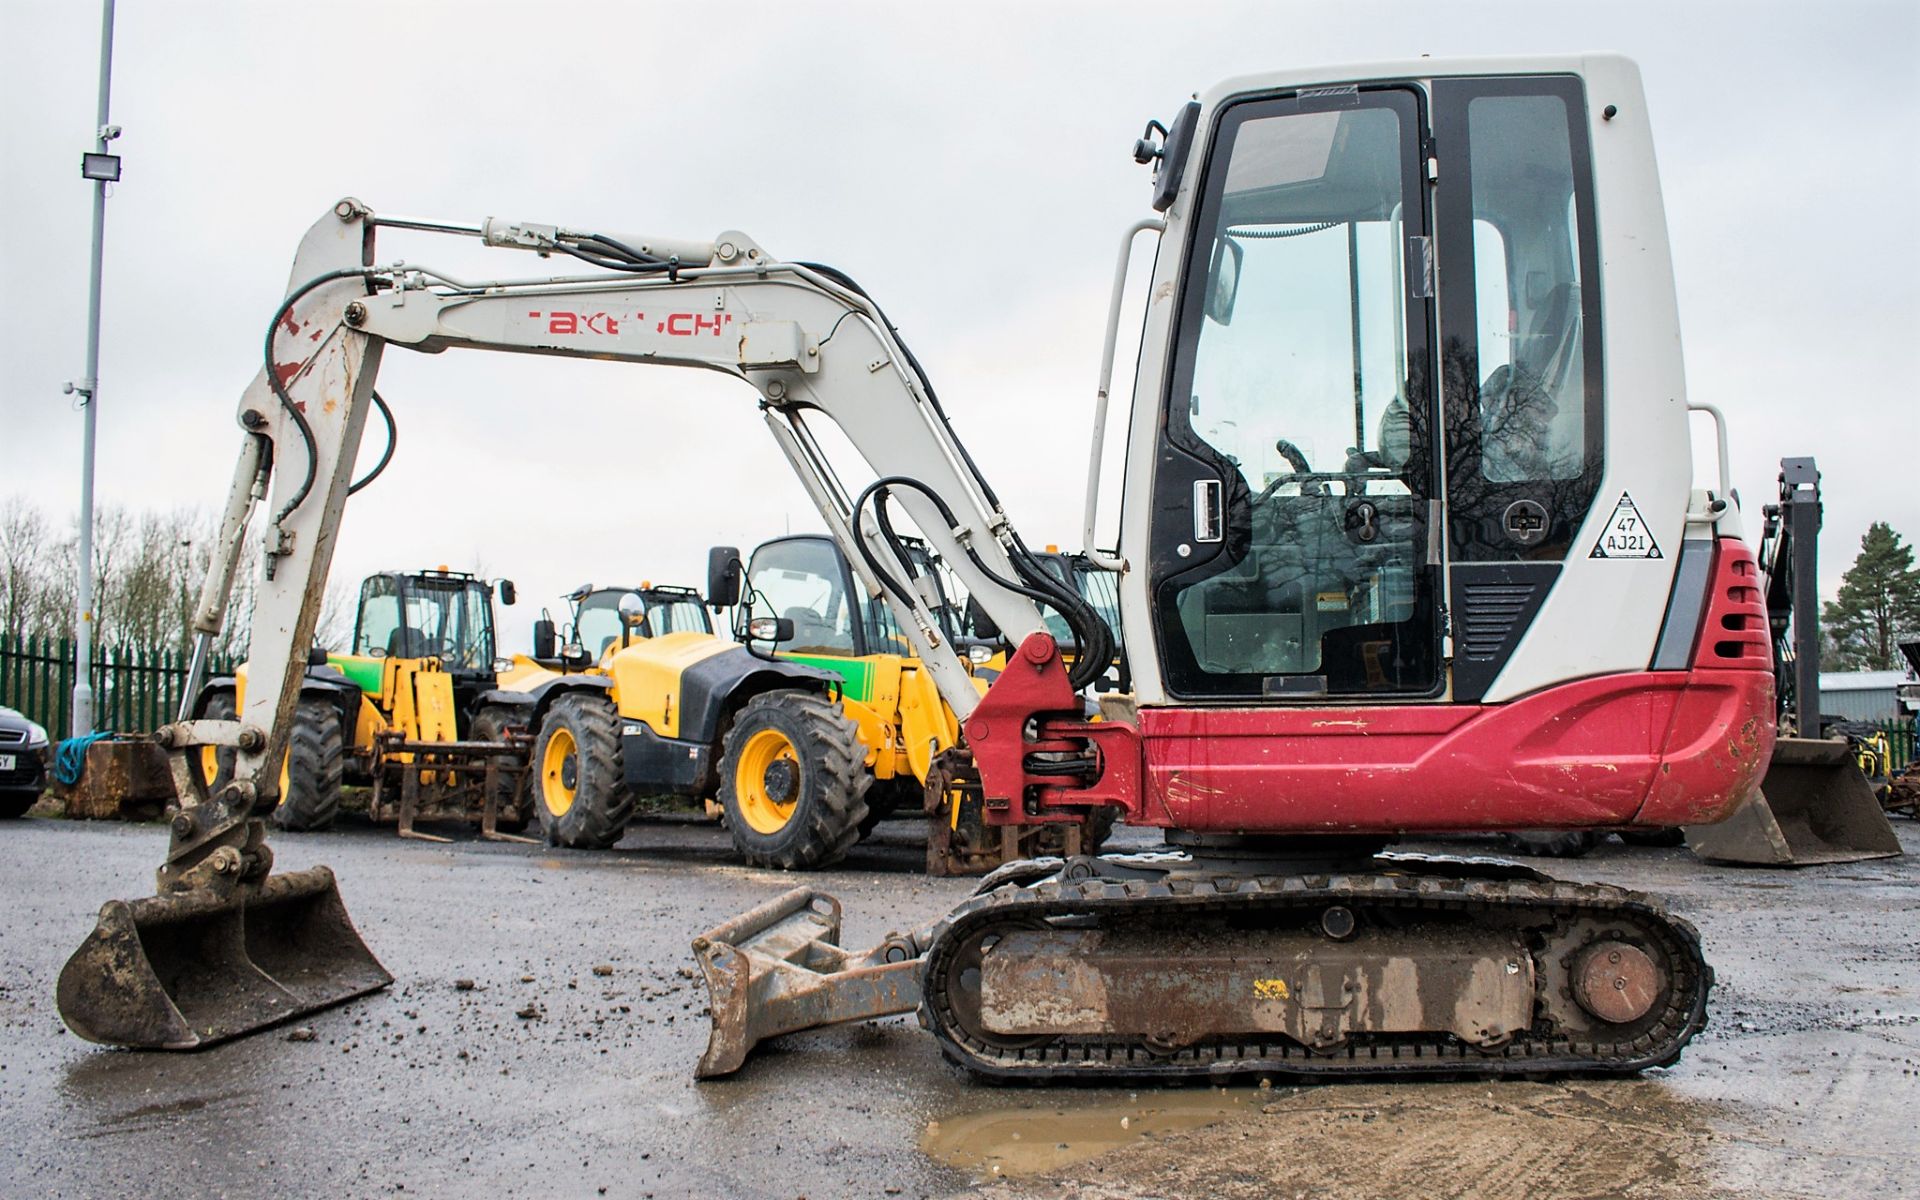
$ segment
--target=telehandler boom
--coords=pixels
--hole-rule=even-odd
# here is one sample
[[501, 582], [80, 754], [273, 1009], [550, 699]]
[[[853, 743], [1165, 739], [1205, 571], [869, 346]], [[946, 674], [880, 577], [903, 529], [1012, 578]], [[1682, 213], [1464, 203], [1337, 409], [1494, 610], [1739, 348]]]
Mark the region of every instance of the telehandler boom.
[[[214, 740], [238, 746], [236, 780], [213, 797], [184, 790], [158, 897], [110, 911], [62, 976], [61, 1012], [83, 1036], [131, 1044], [194, 1044], [372, 987], [365, 970], [284, 979], [286, 921], [262, 931], [253, 918], [276, 897], [256, 812], [277, 763], [381, 353], [472, 348], [702, 367], [739, 377], [870, 595], [883, 598], [961, 724], [990, 825], [1068, 822], [1103, 804], [1167, 835], [1165, 854], [1009, 863], [954, 913], [857, 955], [838, 948], [838, 904], [801, 889], [695, 940], [712, 993], [713, 1037], [699, 1074], [732, 1071], [760, 1036], [916, 1007], [948, 1056], [976, 1072], [1012, 1078], [1632, 1071], [1673, 1060], [1703, 1022], [1711, 977], [1692, 928], [1643, 896], [1503, 865], [1381, 856], [1399, 834], [1429, 830], [1669, 826], [1716, 820], [1753, 790], [1775, 735], [1767, 622], [1725, 477], [1696, 489], [1665, 227], [1642, 89], [1632, 63], [1600, 56], [1387, 64], [1231, 80], [1147, 131], [1135, 154], [1154, 167], [1153, 216], [1128, 232], [1158, 234], [1132, 400], [1117, 554], [1087, 553], [1118, 576], [1133, 719], [1086, 721], [1081, 692], [1114, 661], [1108, 626], [1027, 548], [954, 432], [926, 377], [873, 300], [837, 270], [778, 258], [738, 231], [691, 243], [493, 219], [475, 226], [388, 216], [346, 199], [309, 231], [240, 417], [245, 433], [228, 514], [233, 543], [256, 499], [270, 510], [252, 660], [258, 681], [236, 723], [186, 723], [158, 735], [182, 750]], [[1014, 647], [983, 697], [929, 610], [895, 528], [904, 515]], [[582, 261], [590, 272], [471, 282], [417, 264], [372, 265], [377, 234], [417, 230]], [[212, 912], [235, 923], [218, 972], [252, 968], [286, 995], [222, 1012], [190, 946], [142, 976], [144, 926]], [[821, 417], [839, 426], [865, 466], [844, 479], [808, 427]], [[1120, 302], [1117, 286], [1092, 441], [1097, 473]], [[1070, 668], [1041, 616], [1045, 605], [1067, 617], [1078, 649]], [[232, 553], [210, 582], [198, 629], [215, 628]], [[768, 787], [792, 788], [794, 763], [769, 762]]]

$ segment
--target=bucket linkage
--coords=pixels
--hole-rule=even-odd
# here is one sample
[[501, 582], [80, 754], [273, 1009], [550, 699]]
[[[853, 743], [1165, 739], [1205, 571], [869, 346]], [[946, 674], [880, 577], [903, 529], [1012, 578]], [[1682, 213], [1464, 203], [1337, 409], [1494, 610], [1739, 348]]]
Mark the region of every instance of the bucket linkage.
[[922, 957], [938, 932], [937, 923], [910, 934], [890, 934], [867, 952], [856, 955], [841, 948], [841, 905], [837, 899], [816, 889], [801, 886], [728, 921], [694, 940], [693, 948], [708, 985], [712, 1026], [709, 1044], [694, 1070], [698, 1079], [733, 1074], [760, 1040], [785, 1033], [913, 1011], [920, 1004]]

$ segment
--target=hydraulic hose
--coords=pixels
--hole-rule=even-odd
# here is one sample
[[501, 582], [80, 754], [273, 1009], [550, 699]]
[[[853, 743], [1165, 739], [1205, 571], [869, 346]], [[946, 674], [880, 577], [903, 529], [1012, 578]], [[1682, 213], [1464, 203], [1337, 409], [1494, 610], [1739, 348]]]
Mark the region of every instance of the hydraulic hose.
[[397, 446], [397, 426], [392, 412], [376, 389], [371, 393], [373, 402], [384, 420], [387, 430], [386, 448], [380, 460], [364, 478], [350, 485], [348, 495], [354, 495], [375, 481], [383, 472], [391, 461]]
[[[1089, 685], [1105, 671], [1113, 655], [1112, 634], [1099, 614], [1068, 584], [1059, 580], [1035, 559], [1016, 535], [1008, 556], [1020, 581], [1008, 580], [988, 565], [970, 545], [961, 546], [974, 567], [994, 583], [1044, 606], [1060, 611], [1075, 635], [1079, 650], [1069, 674], [1070, 685], [1077, 691]], [[867, 486], [853, 504], [853, 531], [857, 550], [884, 587], [911, 608], [916, 598], [884, 568], [865, 540], [864, 527], [869, 500], [876, 500], [876, 512], [894, 487], [904, 487], [923, 494], [951, 527], [958, 524], [955, 515], [943, 497], [919, 480], [904, 476], [886, 476]], [[911, 576], [911, 562], [889, 522], [880, 517], [883, 538]]]
[[278, 524], [299, 507], [310, 492], [316, 472], [317, 444], [310, 424], [305, 415], [295, 404], [278, 372], [274, 358], [274, 344], [277, 331], [299, 300], [325, 284], [348, 278], [372, 279], [378, 272], [370, 268], [345, 268], [318, 275], [290, 293], [276, 310], [265, 334], [263, 353], [265, 376], [269, 387], [302, 436], [307, 453], [304, 478], [286, 504], [274, 515], [273, 522]]

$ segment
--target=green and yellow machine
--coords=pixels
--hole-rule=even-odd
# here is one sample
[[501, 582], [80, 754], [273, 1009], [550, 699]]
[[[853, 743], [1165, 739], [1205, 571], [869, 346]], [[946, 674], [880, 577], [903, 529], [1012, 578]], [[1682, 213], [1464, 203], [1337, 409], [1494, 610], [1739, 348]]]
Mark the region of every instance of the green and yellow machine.
[[623, 836], [639, 797], [713, 798], [729, 779], [753, 779], [749, 807], [781, 806], [801, 817], [772, 837], [755, 837], [750, 823], [735, 822], [735, 845], [748, 863], [792, 869], [820, 866], [845, 852], [866, 819], [867, 783], [859, 730], [838, 705], [836, 677], [807, 665], [755, 654], [746, 646], [716, 635], [697, 590], [644, 584], [637, 589], [583, 586], [568, 595], [573, 618], [560, 638], [548, 616], [535, 623], [534, 654], [515, 657], [504, 667], [490, 698], [532, 737], [527, 799], [548, 844], [581, 849], [609, 849]]
[[[304, 679], [272, 820], [283, 830], [312, 830], [330, 827], [341, 809], [343, 785], [370, 786], [373, 819], [396, 818], [403, 836], [413, 836], [417, 817], [477, 818], [488, 837], [523, 828], [531, 816], [515, 780], [525, 769], [527, 738], [513, 723], [519, 709], [494, 703], [498, 668], [493, 600], [514, 603], [514, 586], [443, 568], [412, 572], [389, 571], [366, 577], [361, 586], [352, 641], [347, 653], [314, 652]], [[231, 720], [245, 697], [245, 664], [233, 676], [210, 679], [200, 694], [199, 716]], [[218, 783], [230, 769], [231, 750], [203, 750], [202, 774]]]
[[[870, 833], [884, 817], [901, 810], [925, 813], [928, 824], [927, 871], [936, 875], [979, 874], [1018, 857], [1095, 851], [1112, 826], [1112, 813], [1103, 810], [1079, 825], [989, 828], [983, 820], [976, 772], [961, 742], [959, 724], [881, 597], [865, 595], [839, 546], [827, 535], [784, 536], [760, 544], [748, 560], [736, 629], [752, 643], [777, 635], [777, 657], [833, 674], [838, 680], [841, 707], [859, 730], [871, 783], [860, 837]], [[965, 650], [978, 671], [975, 684], [984, 694], [995, 658], [1003, 657], [997, 633], [977, 634], [958, 584], [923, 543], [902, 538], [929, 607], [940, 621], [942, 635]], [[796, 815], [788, 806], [770, 802], [751, 777], [752, 763], [743, 763], [750, 777], [723, 781], [725, 812], [739, 842], [743, 825], [756, 837], [776, 837]], [[738, 551], [722, 546], [711, 553], [710, 597], [732, 598], [740, 583], [727, 579], [727, 563], [739, 564]]]
[[[959, 725], [882, 602], [861, 592], [846, 561], [829, 537], [805, 535], [774, 539], [755, 549], [748, 563], [730, 546], [712, 551], [705, 609], [692, 588], [583, 586], [568, 595], [573, 617], [562, 630], [545, 614], [535, 625], [534, 652], [504, 663], [486, 705], [505, 714], [501, 725], [532, 738], [524, 800], [551, 846], [605, 849], [620, 841], [642, 796], [704, 801], [724, 817], [737, 855], [750, 865], [802, 870], [831, 864], [897, 809], [927, 814], [929, 871], [939, 874], [977, 874], [1021, 854], [1090, 851], [1111, 820], [1014, 841], [986, 831], [970, 760], [959, 745]], [[922, 547], [918, 566], [948, 636], [965, 645], [964, 600]], [[716, 636], [707, 609], [735, 609], [734, 637]], [[982, 641], [977, 658], [998, 649]]]

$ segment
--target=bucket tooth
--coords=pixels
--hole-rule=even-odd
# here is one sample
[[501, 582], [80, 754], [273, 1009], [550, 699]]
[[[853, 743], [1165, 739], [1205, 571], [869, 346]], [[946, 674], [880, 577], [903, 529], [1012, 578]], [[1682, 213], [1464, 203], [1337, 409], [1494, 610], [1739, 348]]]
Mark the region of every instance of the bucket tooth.
[[799, 887], [728, 921], [694, 940], [693, 947], [708, 986], [712, 1027], [708, 1047], [695, 1068], [696, 1078], [711, 1078], [736, 1072], [752, 1049], [765, 1038], [806, 1029], [912, 1011], [920, 1003], [922, 939], [893, 934], [865, 954], [852, 955], [840, 947], [841, 907], [837, 899], [821, 891]]
[[142, 1049], [195, 1049], [262, 1029], [388, 986], [393, 981], [351, 925], [330, 869], [319, 868], [268, 877], [257, 887], [240, 887], [225, 895], [194, 891], [105, 904], [94, 931], [64, 966], [56, 987], [57, 1007], [68, 1028], [89, 1041]]
[[1686, 827], [1687, 842], [1697, 857], [1709, 862], [1740, 865], [1795, 866], [1848, 862], [1901, 855], [1902, 848], [1878, 800], [1843, 739], [1780, 738], [1759, 790], [1721, 823]]

